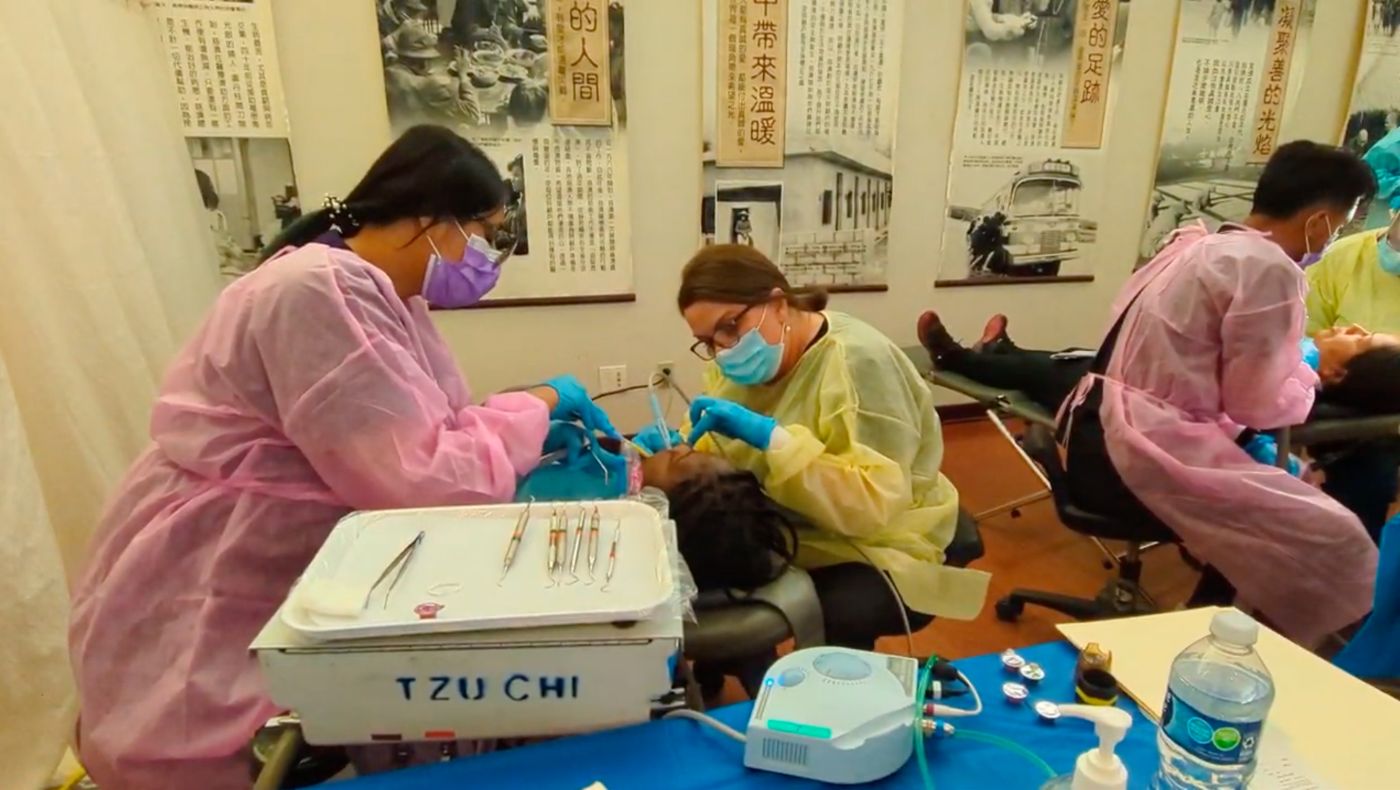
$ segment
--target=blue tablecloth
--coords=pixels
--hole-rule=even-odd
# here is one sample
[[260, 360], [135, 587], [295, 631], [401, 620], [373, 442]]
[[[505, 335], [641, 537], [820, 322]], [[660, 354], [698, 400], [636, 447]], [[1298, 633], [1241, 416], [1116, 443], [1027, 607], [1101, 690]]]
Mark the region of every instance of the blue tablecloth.
[[[744, 768], [743, 746], [691, 720], [664, 720], [627, 728], [568, 738], [451, 762], [368, 777], [351, 782], [355, 790], [466, 787], [553, 788], [579, 790], [598, 780], [611, 790], [755, 788], [796, 788], [817, 786], [813, 782]], [[956, 661], [983, 694], [986, 710], [980, 717], [952, 720], [956, 726], [1009, 738], [1037, 753], [1059, 772], [1069, 773], [1078, 754], [1097, 744], [1090, 722], [1063, 718], [1053, 724], [1041, 724], [1028, 703], [1043, 698], [1059, 702], [1073, 702], [1072, 668], [1077, 654], [1068, 643], [1047, 643], [1021, 651], [1027, 660], [1041, 663], [1048, 676], [1024, 706], [1013, 706], [1004, 701], [1000, 687], [1008, 678], [995, 654]], [[1039, 787], [1045, 777], [1024, 758], [997, 746], [969, 740], [928, 740], [930, 770], [938, 790]], [[1118, 704], [1133, 714], [1135, 724], [1117, 751], [1128, 766], [1131, 788], [1145, 788], [1156, 767], [1155, 726], [1125, 696]], [[867, 787], [916, 789], [923, 786], [913, 758], [899, 773]], [[715, 717], [743, 731], [752, 705], [745, 702], [711, 712]], [[963, 696], [948, 703], [966, 707], [971, 701]]]

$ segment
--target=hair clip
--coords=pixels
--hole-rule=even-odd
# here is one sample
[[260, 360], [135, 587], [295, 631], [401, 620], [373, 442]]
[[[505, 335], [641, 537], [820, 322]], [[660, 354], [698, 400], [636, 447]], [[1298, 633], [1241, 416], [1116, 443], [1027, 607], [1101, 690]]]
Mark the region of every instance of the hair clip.
[[348, 230], [357, 230], [361, 225], [343, 201], [327, 192], [324, 199], [324, 207], [327, 213], [331, 228], [338, 233], [344, 234]]

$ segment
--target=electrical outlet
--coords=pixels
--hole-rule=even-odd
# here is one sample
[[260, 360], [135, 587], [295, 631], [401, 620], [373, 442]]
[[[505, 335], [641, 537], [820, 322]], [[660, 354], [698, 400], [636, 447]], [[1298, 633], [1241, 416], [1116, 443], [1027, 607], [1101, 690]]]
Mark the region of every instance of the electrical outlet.
[[656, 382], [656, 386], [664, 386], [669, 384], [669, 380], [675, 373], [675, 363], [672, 361], [662, 361], [657, 363], [653, 374], [653, 378]]
[[612, 366], [603, 366], [598, 368], [599, 384], [600, 392], [611, 392], [625, 388], [626, 384], [626, 365], [614, 365]]

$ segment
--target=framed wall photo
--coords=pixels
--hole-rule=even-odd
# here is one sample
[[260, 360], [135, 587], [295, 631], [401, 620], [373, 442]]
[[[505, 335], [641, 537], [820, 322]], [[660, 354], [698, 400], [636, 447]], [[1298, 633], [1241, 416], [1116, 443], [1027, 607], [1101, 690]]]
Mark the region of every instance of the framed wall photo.
[[193, 172], [221, 274], [230, 279], [252, 271], [261, 249], [302, 213], [288, 137], [289, 130], [270, 0], [156, 0], [149, 6], [165, 49]]
[[1112, 78], [1121, 60], [1130, 4], [1116, 0], [1019, 0], [1015, 3], [967, 0], [958, 106], [948, 180], [948, 201], [936, 287], [1091, 281], [1099, 220], [1106, 206], [1108, 173], [1102, 148], [1107, 120], [1118, 90]]
[[634, 299], [630, 243], [625, 78], [625, 14], [622, 0], [362, 0], [376, 5], [390, 126], [395, 134], [421, 122], [447, 126], [479, 146], [491, 157], [510, 184], [506, 231], [497, 242], [516, 249], [498, 286], [479, 307], [629, 300]]
[[703, 0], [703, 156], [705, 183], [701, 214], [701, 244], [742, 243], [760, 247], [796, 285], [822, 285], [832, 290], [885, 290], [887, 279], [889, 221], [893, 199], [893, 149], [904, 0]]
[[1277, 0], [1267, 3], [1248, 3], [1241, 0], [1184, 0], [1181, 6], [1165, 114], [1149, 212], [1138, 255], [1139, 267], [1153, 256], [1169, 233], [1187, 223], [1202, 221], [1213, 227], [1248, 216], [1261, 168], [1279, 142], [1279, 133], [1300, 87], [1314, 15], [1314, 0]]

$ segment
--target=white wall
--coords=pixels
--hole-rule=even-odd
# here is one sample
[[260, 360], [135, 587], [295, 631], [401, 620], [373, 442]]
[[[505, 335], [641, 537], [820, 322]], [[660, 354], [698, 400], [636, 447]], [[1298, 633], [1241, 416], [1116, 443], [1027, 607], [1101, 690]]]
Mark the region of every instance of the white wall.
[[[1020, 343], [1051, 347], [1095, 344], [1113, 296], [1131, 269], [1146, 211], [1171, 57], [1177, 4], [1169, 0], [1133, 0], [1126, 49], [1108, 140], [1107, 165], [1116, 199], [1100, 226], [1099, 258], [1090, 268], [1099, 275], [1095, 283], [933, 289], [942, 224], [927, 218], [944, 216], [964, 12], [957, 0], [907, 0], [896, 151], [888, 293], [837, 295], [832, 306], [861, 316], [902, 344], [914, 343], [914, 321], [921, 310], [936, 307], [956, 334], [974, 336], [989, 313], [1007, 312]], [[632, 383], [641, 383], [657, 361], [673, 360], [693, 392], [701, 367], [686, 351], [691, 341], [673, 306], [680, 268], [697, 247], [701, 188], [700, 16], [698, 0], [629, 0], [627, 10], [631, 220], [637, 302], [629, 304], [497, 309], [440, 314], [440, 325], [477, 392], [538, 380], [556, 373], [573, 373], [595, 388], [600, 365], [627, 364]], [[389, 139], [373, 4], [367, 0], [279, 0], [274, 6], [298, 182], [308, 208], [327, 190], [343, 195]], [[1363, 0], [1320, 0], [1302, 87], [1283, 136], [1331, 140], [1346, 113]], [[637, 428], [647, 417], [643, 398], [622, 398], [608, 405], [622, 429]]]

